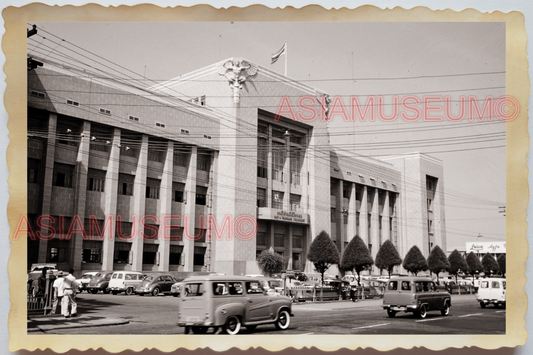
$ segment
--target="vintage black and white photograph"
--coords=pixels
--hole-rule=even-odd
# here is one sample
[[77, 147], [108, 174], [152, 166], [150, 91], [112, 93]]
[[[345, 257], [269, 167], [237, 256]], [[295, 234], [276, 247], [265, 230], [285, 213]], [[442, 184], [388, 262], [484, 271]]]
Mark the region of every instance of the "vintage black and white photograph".
[[27, 22], [27, 215], [22, 217], [21, 238], [27, 238], [27, 335], [233, 335], [237, 337], [291, 335], [506, 335], [506, 240], [506, 191], [506, 124], [516, 119], [521, 108], [516, 99], [506, 94], [506, 24], [502, 22]]

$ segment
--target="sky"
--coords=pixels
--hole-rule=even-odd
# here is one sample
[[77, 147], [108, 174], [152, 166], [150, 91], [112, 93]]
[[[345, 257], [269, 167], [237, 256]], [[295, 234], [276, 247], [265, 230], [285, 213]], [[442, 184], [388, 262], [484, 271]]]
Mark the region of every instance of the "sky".
[[397, 114], [396, 119], [386, 122], [377, 116], [375, 121], [346, 122], [341, 114], [332, 115], [330, 125], [331, 143], [356, 155], [376, 157], [420, 151], [443, 161], [447, 238], [448, 249], [464, 248], [466, 242], [478, 241], [491, 242], [505, 240], [505, 219], [498, 206], [505, 206], [505, 125], [499, 120], [472, 122], [465, 119], [453, 123], [444, 117], [442, 99], [449, 95], [452, 114], [458, 115], [460, 96], [475, 97], [481, 109], [487, 97], [497, 98], [505, 94], [505, 23], [391, 23], [221, 22], [123, 23], [59, 22], [55, 23], [36, 23], [41, 30], [27, 42], [29, 54], [57, 61], [67, 61], [65, 54], [75, 57], [85, 53], [84, 62], [90, 63], [91, 58], [100, 63], [105, 59], [120, 65], [120, 71], [159, 81], [168, 80], [230, 57], [242, 57], [283, 74], [285, 70], [285, 57], [271, 65], [270, 56], [287, 43], [287, 73], [290, 78], [301, 81], [343, 101], [349, 114], [353, 111], [349, 104], [354, 96], [364, 105], [369, 98], [382, 98], [384, 115], [393, 115], [393, 98], [417, 97], [421, 101], [429, 96], [441, 110], [432, 111], [431, 116], [442, 117], [440, 122], [406, 122]]

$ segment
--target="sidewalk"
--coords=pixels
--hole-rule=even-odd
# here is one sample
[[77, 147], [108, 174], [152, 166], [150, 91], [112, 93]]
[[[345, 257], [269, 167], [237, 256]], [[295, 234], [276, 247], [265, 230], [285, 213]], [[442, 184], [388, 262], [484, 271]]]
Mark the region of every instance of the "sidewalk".
[[27, 332], [44, 332], [59, 329], [69, 329], [101, 326], [118, 325], [129, 324], [128, 320], [121, 318], [110, 318], [106, 317], [89, 315], [85, 316], [81, 315], [76, 317], [65, 318], [61, 315], [54, 315], [52, 316], [48, 316], [28, 317], [27, 324]]

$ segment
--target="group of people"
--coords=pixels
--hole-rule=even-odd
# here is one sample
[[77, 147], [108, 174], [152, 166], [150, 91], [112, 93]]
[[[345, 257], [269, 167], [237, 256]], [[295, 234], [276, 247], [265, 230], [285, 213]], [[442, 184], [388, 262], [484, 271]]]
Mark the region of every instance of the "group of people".
[[52, 308], [50, 314], [56, 314], [57, 305], [61, 302], [61, 313], [65, 318], [76, 317], [77, 315], [77, 305], [75, 298], [77, 287], [76, 279], [73, 275], [74, 270], [70, 269], [68, 273], [66, 273], [61, 271], [57, 273], [57, 277], [52, 284], [52, 295], [53, 299], [52, 304]]

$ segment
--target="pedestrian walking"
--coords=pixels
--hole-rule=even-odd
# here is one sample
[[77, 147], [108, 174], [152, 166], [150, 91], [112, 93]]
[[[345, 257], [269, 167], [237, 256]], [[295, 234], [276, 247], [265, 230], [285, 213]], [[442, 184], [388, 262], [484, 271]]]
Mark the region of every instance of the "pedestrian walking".
[[63, 289], [62, 308], [62, 313], [65, 318], [73, 317], [77, 316], [77, 305], [75, 299], [75, 294], [77, 287], [76, 278], [72, 275], [75, 270], [70, 269], [68, 275], [63, 278], [62, 289]]
[[357, 285], [355, 279], [354, 281], [350, 283], [350, 300], [353, 302], [357, 302]]
[[46, 280], [47, 272], [48, 268], [46, 267], [44, 268], [43, 268], [41, 276], [40, 277], [39, 275], [37, 287], [38, 285], [37, 294], [44, 295], [46, 290], [46, 286], [47, 278]]
[[63, 282], [63, 273], [64, 272], [60, 271], [57, 273], [57, 277], [52, 286], [53, 291], [52, 296], [53, 294], [53, 299], [52, 308], [50, 314], [53, 314], [52, 315], [56, 313], [57, 306], [62, 300], [64, 290], [62, 286]]

